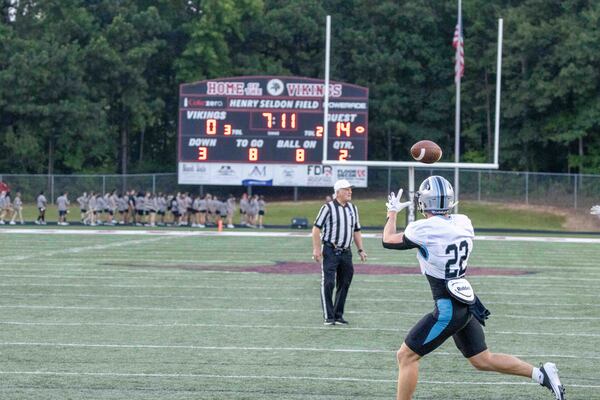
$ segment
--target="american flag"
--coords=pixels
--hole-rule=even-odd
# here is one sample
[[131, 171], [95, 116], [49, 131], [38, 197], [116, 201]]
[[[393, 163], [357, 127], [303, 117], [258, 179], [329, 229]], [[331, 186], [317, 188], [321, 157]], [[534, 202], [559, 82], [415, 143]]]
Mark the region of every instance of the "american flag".
[[464, 50], [462, 22], [462, 17], [459, 11], [458, 19], [454, 34], [452, 45], [456, 49], [455, 58], [455, 82], [459, 83], [464, 74]]

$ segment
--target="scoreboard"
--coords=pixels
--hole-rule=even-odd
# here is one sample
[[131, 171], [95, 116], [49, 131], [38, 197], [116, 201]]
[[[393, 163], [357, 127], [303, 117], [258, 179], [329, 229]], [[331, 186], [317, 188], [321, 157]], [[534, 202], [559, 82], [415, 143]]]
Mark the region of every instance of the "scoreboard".
[[179, 182], [186, 184], [312, 186], [328, 186], [341, 177], [348, 179], [357, 186], [366, 186], [366, 167], [334, 167], [321, 165], [324, 144], [328, 147], [328, 159], [366, 161], [368, 137], [368, 88], [334, 81], [329, 84], [328, 141], [324, 143], [324, 84], [322, 80], [301, 77], [251, 76], [248, 77], [222, 78], [181, 85], [179, 103], [179, 137], [178, 144]]

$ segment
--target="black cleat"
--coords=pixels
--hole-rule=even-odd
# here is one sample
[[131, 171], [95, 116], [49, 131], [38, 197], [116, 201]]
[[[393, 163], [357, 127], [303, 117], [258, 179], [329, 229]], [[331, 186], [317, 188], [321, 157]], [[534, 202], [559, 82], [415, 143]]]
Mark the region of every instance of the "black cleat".
[[335, 319], [335, 323], [338, 324], [344, 325], [348, 325], [349, 323], [348, 321], [340, 317], [340, 318]]
[[556, 400], [565, 400], [565, 388], [561, 383], [558, 374], [558, 369], [554, 363], [547, 362], [541, 366], [540, 370], [543, 375], [543, 381], [541, 385], [548, 388], [554, 395]]
[[335, 325], [335, 320], [333, 319], [328, 319], [324, 321], [324, 325], [328, 326], [333, 325]]

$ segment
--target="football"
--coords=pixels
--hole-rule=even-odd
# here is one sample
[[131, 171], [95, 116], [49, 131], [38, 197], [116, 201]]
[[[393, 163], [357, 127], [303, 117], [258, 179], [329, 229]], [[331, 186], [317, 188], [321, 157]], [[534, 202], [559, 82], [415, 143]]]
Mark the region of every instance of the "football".
[[442, 156], [442, 151], [440, 147], [434, 142], [429, 140], [421, 140], [413, 145], [410, 151], [413, 158], [417, 161], [428, 164], [431, 164], [439, 161]]

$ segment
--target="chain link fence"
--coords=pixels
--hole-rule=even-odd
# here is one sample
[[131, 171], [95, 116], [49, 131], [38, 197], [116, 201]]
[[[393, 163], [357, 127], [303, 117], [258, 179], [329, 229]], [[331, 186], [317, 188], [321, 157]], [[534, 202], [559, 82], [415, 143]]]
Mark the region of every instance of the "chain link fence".
[[[177, 185], [177, 173], [158, 173], [153, 174], [105, 175], [46, 175], [0, 174], [0, 181], [7, 183], [13, 192], [20, 191], [25, 202], [33, 202], [40, 191], [44, 191], [49, 201], [53, 202], [62, 192], [69, 191], [72, 199], [84, 192], [94, 191], [104, 193], [114, 190], [120, 191], [129, 190], [174, 193], [179, 191], [204, 194], [209, 192], [223, 197], [230, 193], [238, 197], [244, 192], [249, 191], [267, 196], [271, 200], [300, 200], [319, 199], [332, 192], [332, 188], [280, 187], [205, 186]], [[460, 175], [460, 200], [502, 202], [584, 209], [600, 203], [600, 175], [541, 173], [486, 170], [461, 170]], [[369, 198], [380, 197], [401, 187], [408, 189], [408, 168], [379, 168], [369, 167], [369, 188], [355, 188], [355, 198]], [[431, 175], [440, 175], [453, 182], [453, 169], [415, 169], [415, 184], [417, 188], [421, 181]]]

